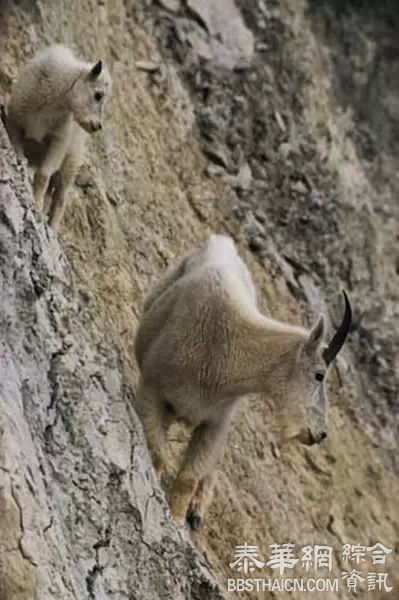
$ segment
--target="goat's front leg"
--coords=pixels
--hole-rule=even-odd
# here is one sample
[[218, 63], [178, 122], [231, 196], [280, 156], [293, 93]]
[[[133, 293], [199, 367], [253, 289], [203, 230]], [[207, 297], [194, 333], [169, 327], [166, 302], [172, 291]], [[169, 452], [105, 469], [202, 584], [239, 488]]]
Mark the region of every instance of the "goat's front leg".
[[173, 487], [170, 502], [172, 515], [176, 521], [181, 522], [185, 520], [187, 514], [198, 483], [201, 479], [213, 471], [223, 451], [230, 422], [230, 413], [224, 418], [212, 423], [203, 423], [194, 430], [183, 464], [178, 474]]
[[50, 226], [56, 229], [61, 221], [65, 210], [65, 206], [66, 196], [69, 185], [65, 183], [61, 178], [54, 188], [52, 195], [50, 195], [49, 202], [46, 207], [48, 216], [48, 222]]
[[65, 155], [67, 144], [67, 139], [61, 138], [56, 138], [51, 141], [47, 150], [46, 155], [41, 165], [35, 170], [33, 185], [34, 195], [37, 209], [41, 211], [43, 210], [45, 196], [51, 176], [59, 169]]

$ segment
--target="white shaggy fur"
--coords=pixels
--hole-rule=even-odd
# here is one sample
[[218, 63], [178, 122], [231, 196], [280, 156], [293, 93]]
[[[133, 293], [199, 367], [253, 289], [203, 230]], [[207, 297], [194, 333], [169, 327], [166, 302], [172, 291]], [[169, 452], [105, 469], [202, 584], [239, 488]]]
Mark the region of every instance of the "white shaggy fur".
[[50, 224], [56, 226], [61, 219], [65, 208], [65, 199], [67, 190], [74, 181], [83, 159], [87, 134], [100, 130], [104, 103], [111, 90], [111, 76], [100, 60], [94, 64], [77, 59], [69, 48], [61, 45], [54, 45], [38, 53], [21, 71], [18, 79], [13, 88], [8, 108], [7, 127], [12, 141], [17, 151], [24, 153], [31, 165], [35, 168], [34, 185], [34, 193], [37, 207], [48, 214]]
[[182, 419], [194, 428], [190, 444], [175, 482], [171, 498], [171, 509], [175, 519], [182, 520], [187, 517], [194, 529], [198, 526], [211, 496], [213, 481], [212, 472], [223, 451], [234, 410], [246, 394], [262, 392], [279, 405], [284, 405], [292, 422], [295, 414], [305, 417], [312, 404], [316, 405], [317, 418], [307, 444], [325, 438], [325, 401], [323, 380], [327, 368], [320, 349], [324, 338], [324, 321], [322, 315], [310, 331], [268, 318], [259, 311], [255, 289], [250, 273], [239, 256], [232, 240], [223, 236], [213, 235], [168, 271], [146, 300], [136, 339], [136, 355], [141, 374], [136, 403], [157, 472], [163, 469], [163, 449], [166, 431], [172, 419]]

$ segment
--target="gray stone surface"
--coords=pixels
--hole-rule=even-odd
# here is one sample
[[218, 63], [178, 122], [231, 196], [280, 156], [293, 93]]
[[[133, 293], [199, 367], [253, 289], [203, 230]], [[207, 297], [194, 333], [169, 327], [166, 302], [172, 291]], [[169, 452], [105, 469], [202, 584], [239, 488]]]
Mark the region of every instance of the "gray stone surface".
[[72, 271], [55, 236], [33, 211], [30, 187], [24, 167], [18, 164], [0, 121], [0, 532], [0, 600], [97, 599], [210, 599], [223, 598], [185, 532], [179, 531], [170, 519], [164, 496], [155, 480], [139, 423], [131, 406], [132, 390], [125, 385], [122, 367], [114, 348], [97, 345], [83, 326], [85, 306], [74, 290]]
[[[254, 39], [251, 30], [246, 27], [241, 14], [233, 0], [219, 0], [215, 2], [211, 0], [188, 0], [186, 4], [196, 19], [209, 34], [208, 42], [211, 56], [218, 65], [230, 68], [248, 64], [252, 59], [254, 51]], [[193, 32], [190, 36], [194, 47], [199, 55], [204, 55], [203, 42], [199, 45], [198, 33]]]

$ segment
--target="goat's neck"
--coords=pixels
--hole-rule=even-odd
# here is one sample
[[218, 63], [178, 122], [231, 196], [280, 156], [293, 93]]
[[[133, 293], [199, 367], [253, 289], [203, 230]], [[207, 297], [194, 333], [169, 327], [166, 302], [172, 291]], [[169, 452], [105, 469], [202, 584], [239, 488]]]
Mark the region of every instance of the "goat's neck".
[[278, 381], [288, 376], [298, 351], [306, 336], [306, 332], [301, 328], [284, 324], [267, 318], [259, 314], [256, 319], [244, 319], [237, 331], [239, 332], [235, 341], [231, 346], [231, 359], [229, 371], [227, 375], [227, 394], [232, 395], [243, 395], [253, 393], [270, 392]]

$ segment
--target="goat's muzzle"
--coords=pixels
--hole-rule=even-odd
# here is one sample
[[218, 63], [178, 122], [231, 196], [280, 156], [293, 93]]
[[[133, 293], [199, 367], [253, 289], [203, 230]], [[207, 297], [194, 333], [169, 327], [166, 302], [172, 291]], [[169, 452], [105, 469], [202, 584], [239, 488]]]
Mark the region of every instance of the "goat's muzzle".
[[327, 438], [327, 433], [326, 431], [322, 431], [315, 433], [313, 433], [309, 428], [309, 441], [308, 445], [311, 446], [316, 444], [320, 444], [321, 442]]
[[303, 445], [308, 447], [320, 444], [322, 442], [327, 438], [327, 431], [323, 430], [315, 432], [308, 428], [302, 432], [297, 438]]
[[102, 126], [100, 122], [92, 122], [90, 126], [90, 128], [93, 133], [98, 131], [102, 129]]

